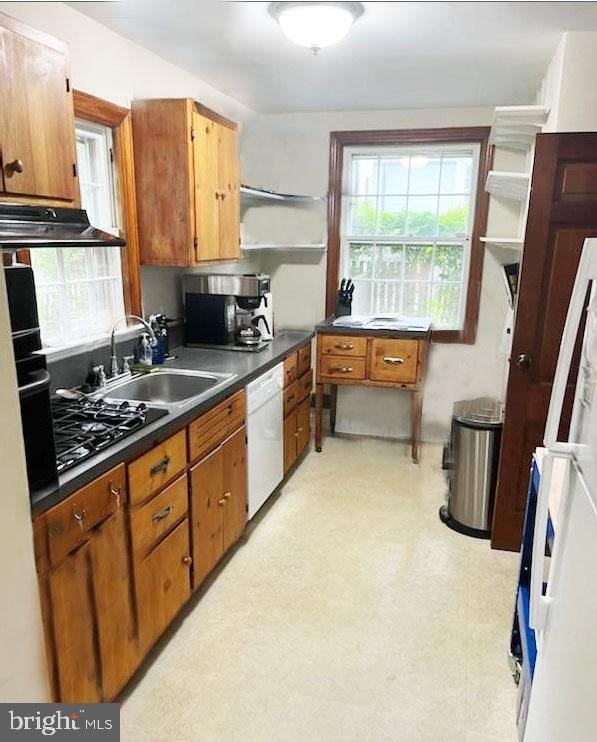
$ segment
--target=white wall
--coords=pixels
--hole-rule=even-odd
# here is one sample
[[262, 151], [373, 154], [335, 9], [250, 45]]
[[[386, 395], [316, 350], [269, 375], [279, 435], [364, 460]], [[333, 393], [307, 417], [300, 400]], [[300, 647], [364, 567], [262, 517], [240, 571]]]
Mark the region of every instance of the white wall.
[[[325, 195], [328, 187], [329, 135], [332, 130], [442, 127], [490, 125], [492, 110], [483, 108], [385, 111], [345, 111], [318, 113], [277, 114], [261, 116], [246, 123], [243, 133], [243, 178], [253, 185], [309, 195]], [[499, 350], [507, 306], [506, 296], [498, 263], [488, 252], [485, 260], [477, 341], [475, 345], [433, 345], [424, 397], [422, 436], [427, 440], [441, 440], [447, 433], [453, 401], [484, 395], [502, 396], [505, 359]], [[310, 329], [325, 316], [326, 254], [294, 253], [264, 253], [263, 268], [272, 275], [275, 313], [278, 326]], [[344, 388], [340, 390], [337, 426], [339, 431], [405, 438], [409, 434], [408, 395], [380, 389]], [[325, 207], [303, 207], [299, 210], [290, 207], [272, 206], [250, 209], [244, 216], [247, 230], [255, 241], [281, 241], [318, 242], [326, 232]], [[517, 236], [520, 210], [511, 204], [491, 199], [488, 234]], [[524, 158], [501, 153], [502, 161], [495, 161], [500, 169], [524, 169]]]
[[3, 275], [0, 279], [0, 406], [2, 417], [0, 428], [0, 468], [2, 472], [2, 485], [0, 529], [0, 590], [2, 597], [2, 607], [0, 611], [0, 702], [40, 702], [49, 700], [37, 579], [34, 560], [31, 516], [14, 360], [13, 355], [5, 282]]

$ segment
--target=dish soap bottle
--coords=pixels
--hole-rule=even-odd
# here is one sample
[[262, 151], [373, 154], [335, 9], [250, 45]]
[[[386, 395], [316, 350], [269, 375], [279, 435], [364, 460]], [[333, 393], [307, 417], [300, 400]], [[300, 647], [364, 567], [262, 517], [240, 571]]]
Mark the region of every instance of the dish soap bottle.
[[143, 333], [139, 339], [137, 351], [138, 359], [139, 363], [143, 365], [150, 366], [152, 365], [152, 350], [150, 341], [148, 333]]

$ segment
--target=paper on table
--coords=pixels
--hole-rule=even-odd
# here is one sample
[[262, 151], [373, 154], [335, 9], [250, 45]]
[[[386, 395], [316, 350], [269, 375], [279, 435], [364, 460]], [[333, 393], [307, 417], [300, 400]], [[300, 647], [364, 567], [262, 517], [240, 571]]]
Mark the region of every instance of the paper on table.
[[411, 317], [394, 313], [388, 313], [377, 315], [349, 315], [336, 318], [333, 322], [334, 326], [339, 326], [369, 329], [405, 330], [416, 331], [425, 331], [429, 330], [431, 323], [430, 319]]

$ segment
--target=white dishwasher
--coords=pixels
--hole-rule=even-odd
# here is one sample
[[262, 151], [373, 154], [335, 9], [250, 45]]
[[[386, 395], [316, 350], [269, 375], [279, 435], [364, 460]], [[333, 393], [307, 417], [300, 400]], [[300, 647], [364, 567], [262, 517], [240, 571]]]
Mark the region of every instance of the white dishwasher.
[[276, 488], [283, 478], [284, 455], [283, 450], [283, 403], [282, 394], [284, 379], [283, 362], [247, 385], [248, 488], [248, 518], [252, 518]]

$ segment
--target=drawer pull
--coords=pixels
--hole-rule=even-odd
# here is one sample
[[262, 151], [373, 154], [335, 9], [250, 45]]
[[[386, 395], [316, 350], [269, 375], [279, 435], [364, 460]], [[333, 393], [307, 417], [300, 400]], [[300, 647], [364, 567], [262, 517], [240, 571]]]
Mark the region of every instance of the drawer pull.
[[355, 348], [354, 344], [350, 343], [338, 343], [334, 345], [334, 348], [338, 350], [352, 350]]
[[78, 524], [81, 531], [85, 530], [84, 529], [84, 521], [86, 517], [86, 511], [84, 508], [79, 512], [73, 511], [73, 515]]
[[182, 564], [185, 566], [189, 566], [192, 564], [192, 560], [193, 561], [191, 556], [184, 556], [182, 559]]
[[109, 492], [114, 498], [116, 503], [116, 507], [120, 508], [121, 500], [121, 485], [114, 487], [113, 483], [110, 479], [108, 487]]
[[331, 373], [332, 372], [343, 373], [352, 373], [353, 371], [353, 367], [349, 366], [334, 366], [330, 368]]
[[174, 505], [169, 505], [157, 511], [153, 514], [152, 519], [154, 523], [158, 523], [164, 519], [171, 515], [174, 510]]
[[226, 499], [223, 497], [218, 501], [218, 505], [221, 507], [226, 503]]
[[405, 359], [401, 357], [384, 357], [383, 359], [384, 363], [385, 363], [393, 365], [398, 365], [403, 364], [405, 363]]
[[150, 476], [154, 476], [159, 473], [166, 471], [171, 461], [170, 457], [166, 454], [163, 459], [157, 464], [153, 466], [150, 470]]

